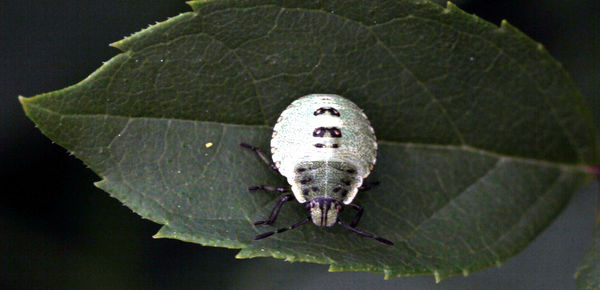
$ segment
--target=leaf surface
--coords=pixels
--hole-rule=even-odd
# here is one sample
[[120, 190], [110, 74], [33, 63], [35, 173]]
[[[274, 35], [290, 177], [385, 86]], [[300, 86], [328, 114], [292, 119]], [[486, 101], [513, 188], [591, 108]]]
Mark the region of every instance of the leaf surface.
[[[524, 248], [560, 212], [575, 189], [591, 179], [590, 167], [599, 161], [590, 115], [578, 91], [560, 66], [542, 47], [505, 22], [498, 28], [449, 4], [446, 8], [424, 1], [191, 1], [192, 10], [112, 44], [123, 51], [78, 85], [22, 100], [26, 113], [48, 137], [79, 157], [103, 179], [96, 184], [143, 217], [164, 225], [157, 235], [209, 245], [242, 249], [237, 257], [270, 256], [289, 260], [331, 264], [331, 271], [359, 270], [385, 273], [386, 277], [434, 273], [438, 279], [457, 273], [465, 274], [502, 262]], [[362, 107], [376, 130], [380, 146], [378, 161], [371, 178], [381, 183], [376, 189], [358, 195], [356, 201], [366, 209], [360, 228], [395, 241], [393, 248], [352, 234], [343, 229], [307, 226], [259, 241], [252, 241], [254, 235], [272, 229], [252, 226], [252, 222], [267, 217], [277, 197], [268, 192], [247, 192], [247, 186], [261, 184], [284, 186], [286, 180], [266, 167], [254, 153], [239, 148], [240, 141], [253, 144], [268, 152], [271, 129], [282, 110], [296, 98], [311, 93], [334, 93], [347, 97]], [[296, 202], [285, 205], [275, 227], [288, 226], [307, 215]]]

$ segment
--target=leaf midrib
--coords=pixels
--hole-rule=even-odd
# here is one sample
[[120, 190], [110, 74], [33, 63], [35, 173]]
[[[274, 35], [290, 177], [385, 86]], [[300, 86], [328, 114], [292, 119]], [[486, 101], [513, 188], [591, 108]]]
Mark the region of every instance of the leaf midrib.
[[[563, 171], [575, 171], [585, 173], [592, 177], [593, 173], [593, 167], [589, 165], [580, 163], [576, 164], [572, 164], [512, 155], [504, 154], [468, 145], [456, 145], [442, 144], [424, 143], [404, 142], [389, 140], [377, 140], [378, 144], [383, 144], [395, 146], [400, 146], [408, 148], [414, 147], [419, 148], [431, 149], [449, 151], [460, 151], [467, 152], [504, 160], [539, 166], [543, 168], [557, 168]], [[27, 107], [34, 108], [44, 111], [50, 114], [64, 117], [67, 116], [77, 118], [86, 118], [97, 117], [112, 118], [146, 120], [155, 120], [170, 121], [174, 120], [184, 122], [195, 122], [237, 127], [261, 128], [269, 130], [272, 130], [272, 127], [267, 125], [253, 125], [233, 123], [227, 123], [211, 121], [205, 121], [173, 118], [155, 117], [138, 117], [117, 115], [101, 114], [63, 114], [38, 105], [30, 102], [31, 99], [26, 99], [23, 102], [27, 115], [30, 115]]]

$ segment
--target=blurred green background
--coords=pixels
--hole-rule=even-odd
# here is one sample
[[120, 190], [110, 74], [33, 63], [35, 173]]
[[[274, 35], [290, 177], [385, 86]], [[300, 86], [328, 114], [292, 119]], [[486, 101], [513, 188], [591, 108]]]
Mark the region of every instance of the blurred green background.
[[[362, 289], [366, 288], [393, 289], [575, 289], [573, 274], [590, 240], [596, 210], [598, 186], [595, 181], [578, 191], [562, 215], [524, 251], [499, 268], [494, 267], [465, 278], [453, 277], [436, 285], [432, 276], [412, 277], [384, 281], [382, 274], [360, 273], [329, 273], [326, 266], [266, 259], [235, 260], [236, 251], [150, 237], [159, 229], [159, 225], [143, 219], [91, 184], [99, 179], [78, 160], [43, 136], [25, 116], [17, 100], [17, 95], [30, 96], [63, 88], [83, 79], [119, 51], [107, 45], [158, 21], [190, 10], [182, 0], [78, 1], [21, 1], [2, 1], [0, 11], [0, 174], [3, 187], [0, 202], [0, 289], [36, 288], [112, 288], [197, 288], [304, 289], [331, 288]], [[593, 113], [596, 127], [600, 129], [600, 0], [507, 0], [503, 1], [463, 0], [455, 2], [462, 8], [496, 24], [505, 19], [548, 48], [552, 55], [561, 62], [580, 88]]]

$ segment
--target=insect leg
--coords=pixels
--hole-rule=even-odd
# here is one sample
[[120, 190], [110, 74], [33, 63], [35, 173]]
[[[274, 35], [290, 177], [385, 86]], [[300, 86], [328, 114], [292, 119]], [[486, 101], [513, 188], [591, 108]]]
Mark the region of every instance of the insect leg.
[[305, 219], [293, 225], [283, 228], [281, 228], [275, 231], [268, 232], [255, 236], [254, 240], [259, 240], [270, 236], [274, 234], [276, 234], [290, 230], [294, 229], [309, 222], [310, 220], [310, 216]]
[[359, 190], [364, 191], [368, 191], [374, 187], [380, 184], [380, 182], [376, 181], [375, 182], [365, 183], [360, 187], [359, 186]]
[[350, 227], [355, 228], [358, 224], [362, 216], [364, 209], [362, 206], [355, 204], [348, 204], [354, 209], [358, 211], [350, 224]]
[[264, 153], [258, 148], [254, 146], [250, 145], [246, 143], [240, 143], [240, 146], [246, 148], [247, 148], [255, 152], [272, 170], [278, 171], [278, 168], [272, 163], [270, 161]]
[[384, 238], [377, 236], [374, 235], [370, 233], [362, 231], [345, 224], [338, 220], [337, 223], [343, 227], [353, 232], [365, 237], [372, 238], [378, 241], [387, 245], [394, 245], [394, 243]]
[[293, 195], [291, 194], [287, 194], [289, 195], [285, 195], [282, 197], [280, 199], [272, 210], [271, 214], [267, 220], [259, 221], [255, 222], [254, 225], [270, 225], [274, 223], [284, 203], [292, 199]]
[[248, 187], [248, 190], [252, 191], [257, 190], [263, 190], [271, 192], [282, 193], [290, 192], [292, 190], [288, 187], [278, 187], [266, 185], [260, 185], [256, 186], [252, 186]]

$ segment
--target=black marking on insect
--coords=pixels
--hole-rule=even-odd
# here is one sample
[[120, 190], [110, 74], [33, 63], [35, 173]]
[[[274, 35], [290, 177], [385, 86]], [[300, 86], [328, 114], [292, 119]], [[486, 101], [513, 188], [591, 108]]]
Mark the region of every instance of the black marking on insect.
[[330, 134], [332, 138], [341, 138], [342, 136], [341, 130], [337, 129], [339, 128], [332, 127], [334, 128], [330, 128]]
[[307, 184], [312, 181], [312, 178], [310, 177], [306, 177], [304, 178], [299, 182], [304, 185]]
[[340, 146], [340, 145], [336, 143], [327, 145], [329, 144], [327, 144], [317, 143], [313, 145], [314, 147], [319, 148], [333, 148], [333, 149], [341, 147]]
[[331, 115], [335, 116], [340, 117], [340, 114], [338, 110], [334, 108], [330, 107], [322, 107], [318, 109], [313, 113], [315, 116], [323, 114], [328, 111]]
[[[369, 190], [374, 184], [363, 184], [363, 179], [369, 175], [376, 160], [377, 148], [376, 138], [366, 116], [359, 107], [345, 98], [335, 95], [314, 94], [303, 97], [293, 102], [279, 117], [273, 131], [271, 142], [272, 159], [277, 166], [270, 165], [286, 178], [291, 187], [285, 188], [265, 185], [250, 187], [251, 190], [265, 190], [284, 194], [277, 202], [268, 219], [256, 222], [255, 225], [270, 225], [274, 223], [284, 203], [294, 198], [300, 203], [305, 204], [304, 208], [310, 213], [307, 217], [293, 225], [257, 235], [254, 240], [258, 240], [299, 227], [311, 221], [318, 226], [330, 227], [336, 224], [361, 236], [371, 238], [387, 245], [394, 245], [390, 240], [356, 229], [363, 213], [363, 208], [352, 202], [359, 190]], [[340, 220], [339, 214], [347, 205], [357, 211], [349, 225]], [[242, 147], [253, 149], [265, 163], [270, 163], [258, 148], [241, 142]], [[308, 136], [312, 130], [313, 137], [325, 138], [322, 143], [313, 143]], [[311, 120], [306, 120], [311, 114], [315, 116]], [[337, 150], [325, 150], [333, 147]], [[332, 140], [340, 141], [333, 144]], [[343, 110], [343, 116], [338, 109]]]
[[318, 128], [313, 131], [313, 137], [324, 137], [325, 131], [326, 133], [325, 128], [321, 127]]
[[323, 127], [317, 127], [313, 132], [313, 137], [326, 137], [337, 138], [341, 138], [342, 136], [341, 130], [336, 127], [329, 127], [331, 128]]

